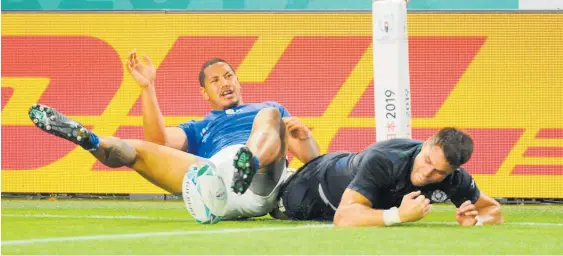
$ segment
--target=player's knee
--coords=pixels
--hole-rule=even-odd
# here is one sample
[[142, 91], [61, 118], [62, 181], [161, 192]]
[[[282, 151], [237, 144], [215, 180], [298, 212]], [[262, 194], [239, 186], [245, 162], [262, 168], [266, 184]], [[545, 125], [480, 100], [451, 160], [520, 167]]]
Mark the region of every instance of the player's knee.
[[261, 110], [258, 113], [255, 120], [264, 121], [268, 121], [270, 120], [275, 122], [279, 122], [281, 119], [281, 114], [278, 109], [272, 107], [268, 107]]
[[285, 125], [281, 118], [281, 114], [278, 109], [269, 107], [264, 109], [260, 110], [256, 117], [254, 121], [253, 129], [253, 133], [259, 132], [260, 133], [269, 133], [274, 134], [283, 138], [285, 134]]
[[123, 139], [125, 140], [121, 140], [128, 144], [134, 148], [139, 145], [143, 143], [143, 141], [138, 139]]
[[114, 168], [118, 168], [124, 166], [132, 166], [136, 159], [136, 151], [134, 147], [128, 142], [122, 140], [118, 140], [110, 147], [106, 149], [105, 153], [104, 164], [109, 167]]

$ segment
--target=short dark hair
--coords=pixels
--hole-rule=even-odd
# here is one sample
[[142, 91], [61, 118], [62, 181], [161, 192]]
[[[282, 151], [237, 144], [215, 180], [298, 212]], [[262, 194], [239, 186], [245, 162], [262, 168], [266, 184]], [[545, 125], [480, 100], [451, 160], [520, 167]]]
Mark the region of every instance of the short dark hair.
[[214, 57], [205, 62], [202, 67], [199, 73], [199, 82], [201, 87], [205, 87], [205, 75], [204, 70], [208, 67], [214, 64], [219, 63], [224, 63], [228, 65], [231, 69], [234, 73], [235, 72], [231, 65], [229, 63], [222, 59]]
[[432, 136], [431, 141], [434, 145], [437, 145], [441, 147], [444, 153], [446, 159], [450, 165], [456, 168], [468, 162], [472, 154], [473, 150], [473, 141], [471, 137], [467, 134], [455, 128], [447, 127], [440, 130], [439, 132]]

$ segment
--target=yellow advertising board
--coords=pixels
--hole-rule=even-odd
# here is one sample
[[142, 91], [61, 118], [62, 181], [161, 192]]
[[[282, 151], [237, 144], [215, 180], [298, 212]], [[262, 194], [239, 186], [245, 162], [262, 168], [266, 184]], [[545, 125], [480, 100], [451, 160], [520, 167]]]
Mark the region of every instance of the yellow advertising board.
[[[199, 94], [197, 75], [202, 64], [211, 57], [222, 57], [234, 66], [242, 83], [245, 102], [277, 101], [312, 128], [323, 152], [360, 150], [375, 141], [375, 130], [371, 34], [371, 15], [367, 13], [171, 13], [167, 14], [133, 13], [4, 13], [2, 17], [2, 192], [99, 193], [165, 193], [127, 168], [111, 169], [103, 166], [85, 151], [71, 143], [49, 135], [35, 128], [27, 116], [29, 105], [38, 102], [51, 106], [78, 120], [100, 135], [142, 139], [142, 121], [140, 109], [140, 90], [126, 72], [124, 62], [131, 49], [150, 56], [157, 68], [157, 93], [167, 126], [174, 126], [192, 119], [200, 119], [211, 109]], [[563, 14], [485, 13], [414, 13], [408, 15], [413, 125], [413, 137], [423, 140], [441, 127], [454, 126], [464, 129], [473, 136], [476, 145], [474, 155], [466, 167], [473, 175], [482, 191], [494, 197], [526, 197], [563, 198], [563, 192], [563, 45]], [[291, 167], [299, 167], [302, 163], [292, 159]]]

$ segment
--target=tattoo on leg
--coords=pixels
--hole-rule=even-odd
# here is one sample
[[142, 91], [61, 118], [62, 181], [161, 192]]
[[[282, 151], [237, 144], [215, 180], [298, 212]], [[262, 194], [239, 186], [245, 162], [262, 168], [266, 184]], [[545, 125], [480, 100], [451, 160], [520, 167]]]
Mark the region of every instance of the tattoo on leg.
[[128, 166], [129, 167], [133, 165], [136, 159], [136, 150], [132, 146], [127, 143], [123, 141], [118, 141], [109, 147], [104, 149], [104, 159], [103, 164], [107, 166], [112, 168], [116, 168], [124, 166]]

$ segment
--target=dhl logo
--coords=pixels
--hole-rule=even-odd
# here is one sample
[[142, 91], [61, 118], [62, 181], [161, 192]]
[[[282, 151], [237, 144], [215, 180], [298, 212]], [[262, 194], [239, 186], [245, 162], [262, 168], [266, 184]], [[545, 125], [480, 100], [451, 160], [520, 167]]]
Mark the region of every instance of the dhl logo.
[[[151, 193], [163, 192], [126, 168], [111, 171], [75, 145], [38, 131], [27, 118], [27, 107], [36, 102], [51, 105], [88, 126], [99, 134], [127, 138], [143, 138], [139, 89], [124, 71], [124, 58], [131, 49], [149, 54], [157, 67], [157, 93], [166, 124], [172, 126], [193, 119], [199, 119], [210, 110], [198, 92], [198, 71], [204, 61], [215, 56], [228, 60], [236, 69], [242, 83], [244, 102], [278, 101], [311, 127], [323, 151], [360, 150], [375, 141], [371, 33], [371, 18], [369, 14], [242, 14], [214, 14], [7, 14], [2, 16], [2, 191], [29, 192]], [[422, 140], [444, 125], [465, 128], [476, 141], [475, 153], [466, 167], [473, 173], [482, 190], [496, 197], [563, 197], [563, 114], [563, 91], [557, 83], [563, 80], [563, 73], [558, 71], [563, 57], [563, 47], [556, 29], [537, 31], [538, 27], [562, 26], [563, 14], [410, 14], [409, 19], [409, 35], [414, 137]], [[296, 168], [301, 165], [296, 159], [290, 164]]]

